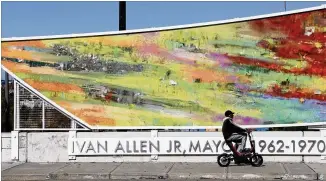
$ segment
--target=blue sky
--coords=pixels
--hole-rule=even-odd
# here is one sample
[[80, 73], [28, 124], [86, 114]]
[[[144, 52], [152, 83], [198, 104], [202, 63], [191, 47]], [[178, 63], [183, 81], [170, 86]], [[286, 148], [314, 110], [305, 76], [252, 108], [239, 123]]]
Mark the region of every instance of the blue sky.
[[[36, 2], [7, 2], [2, 2], [2, 37], [10, 37], [33, 36], [77, 33], [98, 32], [118, 30], [118, 2]], [[284, 1], [275, 1], [273, 2], [127, 2], [127, 29], [136, 29], [152, 27], [156, 27], [185, 24], [228, 19], [238, 17], [244, 17], [284, 11]], [[318, 6], [325, 2], [287, 2], [287, 9], [290, 10]]]
[[[15, 37], [36, 36], [94, 32], [113, 31], [118, 30], [118, 2], [36, 2], [25, 2], [7, 1], [2, 3], [2, 12], [1, 16], [2, 30], [1, 38]], [[127, 29], [137, 29], [153, 27], [157, 27], [195, 23], [202, 22], [222, 20], [239, 17], [243, 17], [259, 15], [284, 11], [284, 1], [273, 1], [271, 2], [127, 2]], [[318, 6], [326, 2], [310, 2], [287, 2], [287, 10], [292, 10]]]

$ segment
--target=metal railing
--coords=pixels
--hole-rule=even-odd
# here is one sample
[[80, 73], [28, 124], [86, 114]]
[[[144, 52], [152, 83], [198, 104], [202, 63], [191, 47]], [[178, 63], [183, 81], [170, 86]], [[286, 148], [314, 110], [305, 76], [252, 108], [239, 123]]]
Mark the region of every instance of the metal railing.
[[65, 130], [88, 130], [88, 128], [75, 120], [61, 111], [51, 104], [44, 100], [36, 94], [20, 83], [14, 79], [14, 130], [28, 130], [32, 131], [41, 130], [45, 131], [54, 130], [62, 131]]

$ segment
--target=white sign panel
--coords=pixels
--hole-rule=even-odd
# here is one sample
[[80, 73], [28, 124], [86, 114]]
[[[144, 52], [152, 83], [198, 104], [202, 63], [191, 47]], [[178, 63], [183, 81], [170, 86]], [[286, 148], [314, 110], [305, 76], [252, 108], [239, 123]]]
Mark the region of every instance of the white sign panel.
[[200, 137], [196, 138], [186, 137], [159, 137], [157, 138], [134, 138], [130, 139], [122, 138], [121, 139], [117, 138], [89, 138], [91, 139], [83, 138], [69, 139], [69, 146], [68, 144], [69, 155], [146, 155], [157, 154], [161, 155], [182, 154], [217, 154], [223, 152], [230, 152], [229, 148], [225, 144], [223, 139], [214, 137]]
[[[68, 154], [71, 155], [145, 155], [217, 155], [223, 153], [229, 153], [230, 149], [225, 143], [223, 137], [159, 137], [155, 138], [70, 138], [68, 142]], [[267, 137], [261, 138], [255, 140], [255, 144], [256, 152], [263, 154], [278, 155], [326, 155], [326, 140], [322, 137], [309, 137], [303, 138], [293, 137]], [[249, 141], [247, 141], [247, 148], [249, 145]]]
[[265, 138], [260, 138], [260, 139], [256, 141], [256, 150], [258, 153], [265, 154], [279, 154], [300, 155], [326, 155], [326, 138], [320, 137], [307, 137], [303, 138], [293, 137], [289, 137], [277, 138], [267, 137]]

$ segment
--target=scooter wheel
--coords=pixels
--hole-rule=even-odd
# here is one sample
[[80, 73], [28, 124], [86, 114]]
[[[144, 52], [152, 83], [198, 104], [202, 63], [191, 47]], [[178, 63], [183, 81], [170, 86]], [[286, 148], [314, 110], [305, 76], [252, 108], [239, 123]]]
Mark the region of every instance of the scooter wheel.
[[255, 154], [251, 156], [250, 159], [251, 165], [255, 167], [260, 167], [263, 163], [263, 157], [262, 156], [258, 154]]
[[224, 167], [228, 167], [231, 161], [229, 158], [228, 154], [224, 153], [222, 154], [217, 157], [217, 161], [219, 165], [219, 166]]

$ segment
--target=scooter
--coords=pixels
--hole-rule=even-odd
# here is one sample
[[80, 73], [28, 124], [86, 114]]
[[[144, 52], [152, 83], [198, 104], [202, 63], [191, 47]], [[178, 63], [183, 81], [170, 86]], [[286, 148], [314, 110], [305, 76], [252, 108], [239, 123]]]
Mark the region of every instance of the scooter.
[[239, 160], [239, 159], [242, 160], [238, 163], [248, 163], [255, 167], [260, 167], [263, 163], [263, 158], [261, 154], [256, 153], [255, 146], [255, 142], [253, 138], [252, 132], [249, 129], [247, 132], [249, 139], [249, 143], [250, 141], [251, 148], [246, 148], [242, 153], [244, 154], [241, 156], [237, 156], [235, 152], [236, 151], [239, 144], [236, 143], [236, 144], [235, 148], [232, 143], [233, 142], [226, 142], [226, 143], [230, 148], [233, 153], [227, 154], [229, 153], [224, 153], [218, 156], [217, 158], [218, 164], [222, 167], [228, 167], [231, 162], [232, 161], [236, 159]]

